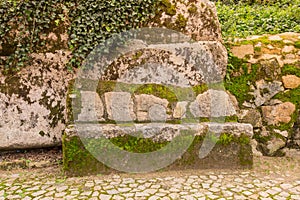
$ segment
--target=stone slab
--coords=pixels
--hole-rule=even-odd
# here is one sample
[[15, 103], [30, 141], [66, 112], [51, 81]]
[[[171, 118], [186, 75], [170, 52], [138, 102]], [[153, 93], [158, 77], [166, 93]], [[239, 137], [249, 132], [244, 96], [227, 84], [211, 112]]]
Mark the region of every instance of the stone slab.
[[191, 41], [175, 42], [166, 44], [157, 42], [136, 40], [132, 39], [135, 41], [134, 45], [127, 47], [120, 52], [129, 52], [135, 50], [139, 50], [143, 49], [138, 56], [135, 54], [127, 54], [127, 59], [122, 58], [113, 62], [98, 58], [91, 64], [95, 67], [85, 71], [81, 74], [81, 78], [96, 80], [112, 81], [112, 80], [120, 82], [138, 84], [145, 84], [150, 83], [170, 85], [184, 87], [188, 87], [206, 83], [215, 83], [223, 81], [226, 73], [227, 63], [228, 58], [226, 49], [222, 43], [217, 41], [207, 41], [189, 42]]
[[[107, 166], [93, 156], [98, 156], [98, 150], [106, 157], [105, 159], [115, 158], [122, 163], [117, 164], [119, 168], [127, 164], [126, 156], [115, 155], [109, 151], [110, 147], [104, 145], [103, 140], [104, 138], [115, 141], [120, 141], [123, 137], [128, 143], [128, 134], [135, 138], [143, 138], [146, 142], [152, 141], [152, 145], [170, 144], [182, 136], [182, 134], [189, 133], [193, 134], [193, 139], [185, 151], [171, 163], [162, 169], [165, 170], [188, 169], [225, 168], [251, 168], [253, 160], [252, 147], [251, 149], [250, 139], [253, 135], [253, 130], [252, 125], [248, 124], [232, 123], [214, 123], [184, 124], [152, 123], [148, 124], [78, 124], [70, 126], [66, 129], [63, 142], [64, 160], [64, 169], [68, 175], [84, 175], [104, 173], [109, 173], [121, 170], [116, 170]], [[151, 163], [151, 158], [137, 167], [148, 167]], [[174, 154], [172, 150], [166, 158], [162, 157], [160, 163]], [[161, 154], [157, 153], [160, 150], [156, 150], [155, 158], [160, 159]], [[199, 151], [210, 151], [202, 157], [203, 152]], [[138, 143], [135, 145], [143, 145], [147, 142], [142, 143]], [[185, 140], [175, 144], [183, 144]], [[211, 142], [215, 142], [213, 146]], [[177, 149], [182, 147], [179, 145]], [[136, 148], [137, 146], [130, 146]]]

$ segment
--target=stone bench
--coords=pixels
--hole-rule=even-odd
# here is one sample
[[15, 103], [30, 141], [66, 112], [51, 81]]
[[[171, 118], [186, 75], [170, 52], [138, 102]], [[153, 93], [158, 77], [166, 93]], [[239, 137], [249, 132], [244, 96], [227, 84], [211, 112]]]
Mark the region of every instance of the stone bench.
[[[250, 168], [252, 164], [252, 152], [250, 142], [253, 132], [251, 125], [237, 123], [237, 116], [238, 105], [234, 97], [224, 90], [222, 83], [225, 76], [227, 65], [227, 52], [219, 37], [211, 38], [204, 41], [194, 41], [187, 36], [173, 30], [156, 28], [134, 30], [118, 37], [109, 39], [104, 48], [106, 52], [101, 47], [92, 52], [85, 61], [84, 66], [71, 86], [67, 102], [68, 120], [70, 124], [66, 130], [63, 138], [64, 168], [68, 175], [82, 175], [113, 172], [118, 171], [132, 173], [147, 172], [159, 170], [220, 168]], [[202, 1], [197, 3], [200, 12], [202, 6], [213, 8], [213, 4], [207, 1]], [[188, 21], [189, 25], [203, 27], [210, 30], [200, 33], [208, 36], [213, 30], [201, 23], [193, 25]], [[119, 46], [119, 37], [126, 41]], [[198, 14], [202, 16], [208, 15], [203, 11]], [[211, 15], [215, 15], [215, 10], [211, 8]], [[219, 26], [217, 20], [210, 23]], [[205, 20], [216, 20], [213, 16]], [[221, 36], [219, 28], [214, 30]]]
[[[102, 174], [119, 171], [124, 172], [147, 172], [155, 170], [202, 169], [244, 169], [252, 167], [253, 159], [252, 151], [250, 143], [250, 139], [253, 133], [251, 125], [231, 122], [225, 123], [209, 123], [206, 122], [197, 124], [172, 124], [162, 123], [140, 124], [126, 124], [122, 125], [108, 124], [90, 124], [70, 125], [66, 131], [63, 139], [64, 161], [64, 169], [68, 175], [77, 175]], [[218, 130], [218, 133], [211, 132], [215, 129]], [[140, 157], [133, 153], [141, 153]]]
[[[91, 85], [91, 81], [85, 84], [81, 84], [82, 91], [78, 95], [70, 94], [68, 100], [73, 106], [68, 107], [71, 113], [69, 118], [73, 119], [73, 124], [68, 126], [63, 137], [64, 168], [68, 175], [83, 175], [115, 172], [113, 171], [130, 172], [147, 172], [161, 169], [168, 170], [182, 169], [233, 168], [241, 169], [246, 168], [251, 168], [253, 155], [249, 139], [253, 136], [253, 127], [249, 124], [243, 124], [229, 121], [236, 121], [236, 101], [226, 91], [208, 88], [202, 85], [195, 86], [190, 88], [194, 92], [190, 95], [185, 96], [187, 88], [167, 86], [156, 84], [133, 84], [104, 81], [97, 81], [97, 92], [84, 90]], [[110, 91], [117, 88], [123, 91]], [[177, 97], [172, 91], [176, 90]], [[133, 88], [133, 92], [128, 91]]]

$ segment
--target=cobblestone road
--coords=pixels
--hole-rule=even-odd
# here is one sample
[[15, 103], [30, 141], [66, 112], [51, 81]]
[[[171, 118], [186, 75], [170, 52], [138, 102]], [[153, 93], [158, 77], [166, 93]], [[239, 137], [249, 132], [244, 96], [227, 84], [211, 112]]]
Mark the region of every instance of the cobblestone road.
[[284, 199], [300, 199], [300, 159], [288, 158], [255, 158], [254, 168], [251, 170], [240, 171], [226, 170], [194, 170], [170, 172], [162, 172], [147, 174], [125, 174], [101, 175], [86, 177], [65, 177], [60, 170], [60, 166], [56, 166], [42, 169], [17, 170], [13, 171], [0, 171], [0, 200], [9, 199], [22, 199], [26, 200], [33, 199], [101, 199], [105, 200], [112, 199], [118, 200], [119, 199], [147, 199], [151, 200], [160, 199], [266, 199], [275, 199], [279, 200]]

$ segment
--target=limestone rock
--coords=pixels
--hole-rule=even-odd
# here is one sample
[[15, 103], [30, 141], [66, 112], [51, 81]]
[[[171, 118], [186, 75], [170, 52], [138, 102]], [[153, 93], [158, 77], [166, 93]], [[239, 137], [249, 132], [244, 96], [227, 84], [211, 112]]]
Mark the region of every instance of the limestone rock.
[[254, 156], [263, 156], [261, 152], [257, 150], [258, 143], [257, 142], [255, 139], [252, 139], [250, 143], [252, 148], [252, 151]]
[[288, 138], [289, 134], [287, 131], [283, 131], [276, 129], [274, 129], [274, 132], [277, 133], [286, 138]]
[[285, 147], [286, 143], [283, 139], [279, 138], [273, 138], [272, 140], [268, 141], [266, 146], [268, 151], [267, 154], [271, 156], [275, 155], [276, 152], [284, 147]]
[[273, 106], [262, 106], [262, 111], [264, 119], [268, 124], [269, 125], [277, 125], [282, 122], [283, 123], [287, 123], [291, 120], [291, 116], [295, 110], [296, 108], [294, 104], [290, 102], [286, 102], [281, 104]]
[[279, 92], [284, 90], [283, 86], [282, 88], [282, 83], [278, 81], [269, 82], [263, 81], [265, 80], [261, 80], [256, 82], [256, 88], [252, 94], [254, 95], [255, 99], [254, 101], [256, 106], [260, 106], [264, 104], [268, 101]]
[[280, 104], [284, 103], [283, 102], [277, 99], [271, 99], [271, 100], [265, 103], [264, 105], [268, 106], [272, 106]]
[[259, 111], [255, 109], [250, 109], [252, 110], [243, 110], [239, 117], [240, 118], [240, 122], [245, 123], [250, 123], [253, 127], [257, 128], [258, 127], [262, 127], [262, 120], [261, 115]]
[[[205, 41], [200, 42], [196, 42], [190, 43], [189, 42], [170, 44], [152, 44], [147, 48], [154, 49], [161, 49], [165, 51], [168, 51], [173, 53], [168, 62], [169, 67], [173, 66], [169, 64], [174, 60], [174, 54], [185, 61], [185, 64], [178, 65], [173, 67], [177, 73], [173, 73], [173, 76], [179, 76], [176, 74], [182, 74], [185, 80], [188, 80], [189, 86], [197, 85], [205, 83], [214, 83], [218, 82], [223, 81], [226, 73], [227, 65], [227, 51], [223, 44], [219, 42]], [[161, 77], [160, 74], [155, 75]], [[179, 83], [184, 81], [178, 81]], [[176, 61], [174, 64], [178, 62]]]
[[78, 116], [78, 121], [101, 121], [105, 120], [103, 118], [104, 111], [103, 104], [99, 96], [96, 92], [88, 91], [81, 91], [81, 112]]
[[[93, 167], [91, 168], [86, 158], [80, 159], [76, 157], [72, 160], [72, 152], [64, 154], [64, 160], [73, 162], [65, 162], [64, 165], [68, 170], [66, 171], [68, 175], [81, 175], [105, 173], [110, 173], [117, 170], [131, 173], [142, 172], [150, 172], [158, 169], [163, 170], [170, 170], [214, 168], [225, 168], [236, 169], [236, 163], [239, 164], [238, 170], [242, 166], [250, 168], [253, 162], [253, 156], [251, 147], [248, 142], [253, 134], [251, 124], [227, 123], [208, 123], [204, 124], [198, 123], [191, 124], [147, 123], [143, 124], [139, 123], [124, 126], [119, 124], [76, 124], [76, 127], [68, 129], [65, 133], [64, 142], [68, 147], [70, 143], [80, 136], [82, 142], [76, 143], [75, 150], [79, 152], [89, 152], [98, 157], [100, 162], [93, 162]], [[127, 135], [128, 134], [141, 138], [147, 138], [147, 140], [151, 140], [156, 144], [163, 142], [170, 141], [170, 145], [164, 146], [159, 150], [154, 150], [148, 153], [143, 154], [125, 151], [115, 150], [109, 146], [94, 148], [89, 141], [96, 141], [101, 138], [100, 143], [105, 138], [110, 138]], [[218, 135], [215, 131], [216, 137], [210, 137], [212, 133], [208, 134], [208, 130], [219, 130], [219, 133], [226, 133], [236, 140], [216, 145], [215, 140]], [[83, 174], [80, 170], [74, 170], [78, 163], [82, 163], [84, 168], [89, 170], [82, 170]], [[187, 148], [196, 153], [184, 154]], [[140, 143], [141, 147], [148, 144]], [[177, 169], [178, 164], [183, 167]], [[193, 162], [185, 162], [190, 159]], [[216, 152], [218, 156], [214, 156]]]
[[228, 94], [224, 91], [210, 89], [202, 94], [198, 95], [195, 101], [190, 104], [190, 110], [194, 117], [214, 117], [231, 116], [237, 114], [236, 109], [233, 102]]
[[294, 125], [293, 130], [294, 128], [294, 131], [292, 135], [292, 138], [296, 140], [300, 140], [300, 109], [298, 112], [298, 118], [295, 124]]
[[271, 35], [273, 36], [269, 36], [269, 40], [274, 41], [280, 41], [283, 39], [278, 35]]
[[291, 46], [284, 46], [284, 48], [282, 50], [283, 53], [288, 53], [292, 52], [295, 48], [296, 47], [289, 45]]
[[217, 12], [214, 3], [204, 0], [197, 0], [191, 1], [187, 0], [179, 1], [174, 0], [170, 0], [169, 3], [165, 3], [164, 7], [166, 7], [160, 15], [155, 17], [153, 21], [148, 25], [158, 27], [165, 27], [169, 29], [173, 29], [182, 32], [191, 37], [195, 40], [200, 41], [222, 41], [221, 28], [217, 16]]
[[260, 62], [260, 66], [258, 71], [257, 74], [258, 77], [264, 79], [268, 81], [271, 81], [280, 80], [281, 68], [279, 61], [275, 58], [270, 58], [272, 59], [268, 59], [262, 60]]
[[292, 89], [296, 88], [300, 86], [300, 78], [294, 75], [285, 75], [287, 76], [283, 76], [282, 79], [283, 83], [285, 88]]
[[133, 123], [132, 125], [124, 126], [117, 124], [87, 124], [83, 123], [81, 124], [77, 124], [73, 126], [69, 126], [66, 130], [68, 137], [77, 136], [88, 138], [95, 138], [95, 136], [103, 136], [106, 138], [112, 138], [126, 135], [130, 135], [142, 137], [147, 138], [151, 138], [155, 141], [171, 141], [180, 134], [182, 130], [188, 130], [192, 131], [194, 135], [199, 136], [205, 136], [208, 130], [213, 131], [216, 133], [227, 133], [232, 135], [235, 137], [240, 137], [242, 134], [250, 138], [253, 136], [253, 128], [250, 124], [236, 123], [206, 123], [184, 124], [155, 123]]
[[179, 102], [177, 103], [175, 108], [173, 112], [173, 117], [176, 119], [181, 119], [186, 117], [186, 114], [188, 102], [184, 101], [183, 102]]
[[278, 62], [279, 66], [282, 67], [283, 67], [284, 63], [282, 60], [282, 55], [272, 54], [268, 54], [266, 53], [262, 55], [259, 60], [257, 60], [254, 62], [252, 63], [257, 63], [257, 61], [266, 60], [273, 60], [277, 62]]
[[149, 108], [148, 115], [149, 117], [152, 122], [161, 121], [166, 121], [167, 119], [167, 111], [165, 107], [162, 105], [156, 104], [154, 105]]
[[269, 130], [267, 130], [267, 129], [264, 125], [261, 129], [260, 135], [264, 137], [269, 137], [271, 134]]
[[13, 75], [8, 76], [4, 76], [0, 73], [0, 149], [34, 148], [39, 147], [55, 146], [61, 144], [61, 132], [65, 129], [66, 117], [65, 113], [66, 103], [66, 95], [69, 81], [73, 78], [73, 72], [68, 71], [65, 65], [71, 57], [70, 52], [64, 51], [57, 51], [54, 53], [47, 53], [31, 54], [32, 60], [32, 65], [24, 68], [19, 72]]
[[209, 41], [189, 42], [187, 41], [179, 42], [175, 40], [175, 42], [165, 43], [157, 39], [160, 29], [154, 33], [152, 31], [149, 37], [155, 37], [153, 40], [142, 38], [146, 44], [142, 52], [138, 55], [132, 54], [119, 58], [110, 65], [110, 70], [102, 71], [106, 66], [104, 61], [95, 61], [95, 68], [91, 70], [86, 70], [82, 77], [88, 79], [114, 80], [119, 82], [141, 84], [151, 83], [169, 85], [173, 85], [183, 87], [188, 87], [205, 83], [214, 83], [223, 81], [226, 73], [227, 63], [228, 58], [226, 49], [221, 42]]
[[131, 94], [126, 92], [108, 92], [104, 94], [105, 101], [107, 114], [108, 114], [108, 119], [118, 122], [134, 121], [135, 119], [135, 115], [133, 109], [133, 101], [131, 97]]
[[262, 152], [264, 156], [283, 156], [285, 155], [283, 147], [284, 148], [286, 145], [286, 141], [283, 139], [282, 138], [272, 137], [271, 140], [270, 140], [265, 143], [260, 143], [257, 145], [257, 149]]
[[[136, 95], [134, 101], [135, 107], [136, 105], [136, 110], [137, 120], [140, 121], [152, 121], [150, 120], [157, 121], [165, 121], [166, 119], [166, 113], [168, 108], [167, 107], [169, 103], [167, 99], [162, 99], [153, 95], [142, 94], [140, 95]], [[158, 110], [161, 110], [156, 113], [154, 112]], [[154, 115], [157, 114], [157, 116]]]
[[245, 57], [246, 55], [250, 55], [254, 54], [254, 49], [253, 45], [249, 44], [250, 45], [233, 46], [231, 50], [234, 56], [235, 56], [241, 59]]
[[253, 126], [250, 124], [241, 123], [233, 122], [220, 123], [210, 122], [206, 122], [202, 123], [199, 123], [202, 125], [207, 128], [205, 129], [211, 131], [218, 133], [230, 133], [238, 137], [239, 137], [243, 134], [252, 138], [253, 134]]

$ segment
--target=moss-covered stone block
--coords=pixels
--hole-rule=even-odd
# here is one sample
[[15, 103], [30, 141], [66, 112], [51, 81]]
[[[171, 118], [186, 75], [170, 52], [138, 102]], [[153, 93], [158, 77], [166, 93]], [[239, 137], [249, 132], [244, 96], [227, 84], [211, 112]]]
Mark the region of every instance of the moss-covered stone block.
[[[147, 153], [160, 152], [161, 158], [149, 157], [152, 158], [145, 163], [141, 163], [141, 168], [144, 164], [148, 169], [152, 162], [154, 167], [156, 160], [170, 159], [179, 148], [185, 150], [169, 164], [162, 168], [154, 169], [158, 170], [209, 169], [240, 169], [251, 168], [253, 163], [253, 156], [250, 141], [252, 134], [252, 126], [247, 124], [229, 123], [220, 124], [212, 123], [190, 124], [163, 124], [154, 124], [134, 125], [130, 124], [116, 125], [90, 124], [71, 126], [65, 131], [63, 139], [63, 164], [66, 174], [70, 176], [81, 176], [95, 174], [106, 174], [114, 172], [122, 173], [122, 170], [117, 170], [96, 159], [95, 156], [104, 155], [106, 158], [119, 159], [119, 167], [126, 165], [124, 157], [119, 157], [110, 151], [114, 148], [128, 152], [143, 154]], [[213, 147], [206, 156], [205, 153], [208, 144]], [[221, 132], [219, 134], [212, 132], [217, 126]], [[149, 135], [150, 132], [155, 134]], [[110, 146], [112, 143], [114, 147]]]

